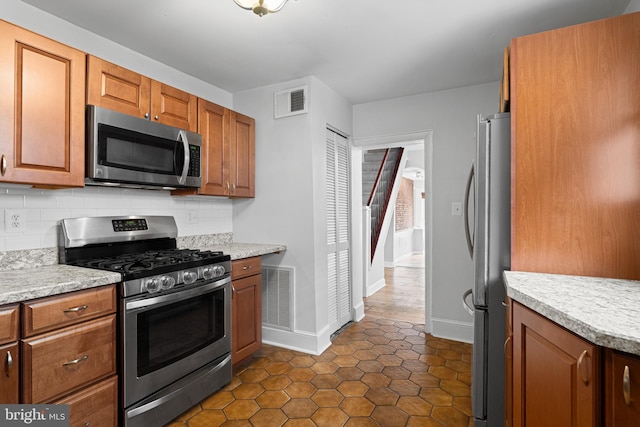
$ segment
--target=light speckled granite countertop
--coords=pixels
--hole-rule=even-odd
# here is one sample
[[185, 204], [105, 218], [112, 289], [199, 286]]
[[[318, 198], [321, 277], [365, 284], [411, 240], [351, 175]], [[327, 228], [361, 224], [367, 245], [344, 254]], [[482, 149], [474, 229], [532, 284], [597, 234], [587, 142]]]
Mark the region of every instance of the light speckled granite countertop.
[[640, 281], [534, 273], [504, 271], [506, 291], [508, 296], [578, 335], [595, 344], [634, 354], [640, 355]]
[[[57, 264], [57, 247], [36, 250], [5, 252], [0, 253], [0, 305], [14, 303], [42, 297], [49, 296], [120, 282], [121, 278], [120, 274], [106, 271]], [[178, 247], [185, 248], [207, 250], [220, 250], [230, 255], [232, 260], [265, 255], [285, 251], [287, 246], [276, 244], [260, 244], [232, 243], [230, 234], [226, 235], [190, 236], [178, 239]]]
[[79, 290], [120, 282], [121, 278], [119, 273], [108, 272], [100, 270], [76, 267], [65, 265], [56, 264], [25, 269], [5, 270], [0, 273], [0, 305], [12, 303]]

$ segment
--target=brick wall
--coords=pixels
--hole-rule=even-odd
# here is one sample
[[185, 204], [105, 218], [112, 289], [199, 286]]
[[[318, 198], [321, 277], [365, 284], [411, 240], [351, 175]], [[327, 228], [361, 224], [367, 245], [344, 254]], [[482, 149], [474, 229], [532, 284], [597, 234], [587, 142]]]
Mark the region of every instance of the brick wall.
[[413, 184], [412, 180], [403, 177], [400, 186], [396, 202], [395, 211], [396, 220], [395, 223], [395, 231], [413, 228], [414, 224]]

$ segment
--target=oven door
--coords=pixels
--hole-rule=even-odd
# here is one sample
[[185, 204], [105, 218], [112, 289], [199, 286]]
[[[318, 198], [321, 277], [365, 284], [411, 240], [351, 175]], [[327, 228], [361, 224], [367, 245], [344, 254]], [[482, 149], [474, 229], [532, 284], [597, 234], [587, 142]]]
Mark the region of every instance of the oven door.
[[176, 381], [221, 356], [231, 352], [231, 280], [229, 276], [225, 278], [166, 295], [148, 295], [123, 300], [122, 318], [123, 340], [122, 352], [123, 368], [123, 402], [125, 408]]

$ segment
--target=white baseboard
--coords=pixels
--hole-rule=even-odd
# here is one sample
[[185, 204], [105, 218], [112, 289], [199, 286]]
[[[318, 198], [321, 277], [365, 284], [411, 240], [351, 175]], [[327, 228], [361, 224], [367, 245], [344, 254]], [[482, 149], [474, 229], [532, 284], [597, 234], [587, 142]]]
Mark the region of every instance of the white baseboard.
[[330, 336], [326, 328], [317, 335], [307, 332], [296, 331], [296, 332], [284, 330], [263, 326], [262, 331], [262, 342], [266, 344], [298, 351], [315, 355], [319, 355], [327, 349], [331, 345]]
[[358, 305], [354, 307], [354, 322], [358, 322], [364, 318], [365, 314], [365, 308], [364, 303], [363, 301], [358, 304]]
[[367, 285], [366, 289], [366, 293], [365, 297], [369, 297], [376, 293], [378, 291], [386, 286], [386, 282], [385, 282], [384, 278], [372, 284]]
[[443, 338], [468, 343], [473, 343], [473, 322], [463, 322], [446, 319], [436, 318], [432, 318], [432, 327], [431, 334], [436, 337]]

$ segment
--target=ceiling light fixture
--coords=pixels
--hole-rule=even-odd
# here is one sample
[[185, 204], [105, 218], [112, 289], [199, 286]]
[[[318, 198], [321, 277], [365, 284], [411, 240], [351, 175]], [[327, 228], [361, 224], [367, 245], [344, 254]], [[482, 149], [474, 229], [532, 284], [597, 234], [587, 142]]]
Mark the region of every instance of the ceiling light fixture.
[[235, 3], [242, 8], [248, 10], [252, 10], [253, 12], [261, 17], [265, 15], [270, 13], [274, 13], [279, 11], [283, 8], [287, 1], [288, 0], [234, 0]]

